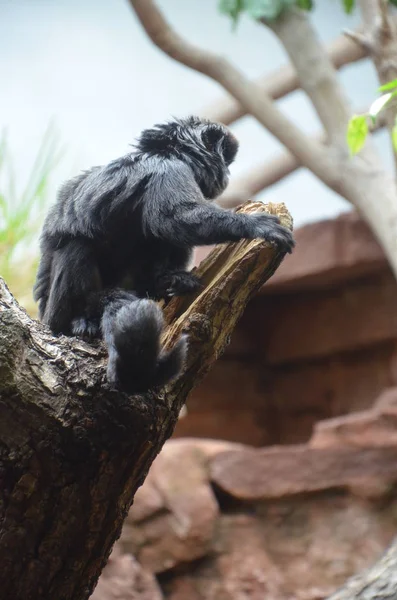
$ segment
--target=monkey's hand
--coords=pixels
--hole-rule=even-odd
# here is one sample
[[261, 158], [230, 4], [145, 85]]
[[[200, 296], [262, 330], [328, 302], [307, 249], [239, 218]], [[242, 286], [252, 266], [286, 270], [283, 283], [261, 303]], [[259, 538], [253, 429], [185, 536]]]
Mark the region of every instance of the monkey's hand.
[[253, 239], [257, 238], [261, 238], [276, 246], [281, 250], [286, 252], [291, 253], [295, 245], [295, 242], [291, 231], [287, 228], [281, 225], [278, 217], [277, 216], [260, 213], [255, 213], [250, 215], [245, 215], [247, 219], [249, 219], [252, 229], [251, 236]]
[[202, 285], [199, 279], [189, 272], [181, 271], [177, 271], [175, 272], [165, 273], [158, 279], [156, 287], [156, 294], [161, 298], [169, 298], [175, 296], [180, 296], [195, 292], [202, 288]]
[[97, 338], [101, 335], [100, 329], [100, 325], [99, 320], [83, 317], [79, 317], [72, 320], [72, 331], [73, 335], [80, 337]]

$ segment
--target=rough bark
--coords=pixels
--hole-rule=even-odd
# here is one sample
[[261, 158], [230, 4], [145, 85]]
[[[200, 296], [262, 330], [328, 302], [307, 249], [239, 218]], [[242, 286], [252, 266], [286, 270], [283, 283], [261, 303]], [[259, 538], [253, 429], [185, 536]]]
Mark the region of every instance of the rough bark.
[[[174, 428], [181, 408], [190, 390], [208, 370], [227, 343], [234, 326], [249, 299], [273, 273], [284, 256], [274, 248], [258, 240], [217, 248], [198, 270], [207, 287], [196, 297], [173, 300], [166, 308], [169, 325], [164, 334], [165, 342], [170, 345], [183, 329], [190, 334], [190, 347], [185, 373], [165, 390], [132, 397], [110, 389], [105, 380], [106, 352], [101, 344], [91, 345], [75, 338], [53, 337], [45, 326], [30, 319], [13, 298], [4, 283], [0, 280], [0, 554], [0, 587], [2, 597], [14, 600], [84, 600], [89, 597], [120, 530], [137, 488], [143, 481], [151, 463]], [[266, 210], [278, 214], [285, 225], [292, 226], [290, 216], [283, 205], [258, 204], [246, 206], [243, 210]]]

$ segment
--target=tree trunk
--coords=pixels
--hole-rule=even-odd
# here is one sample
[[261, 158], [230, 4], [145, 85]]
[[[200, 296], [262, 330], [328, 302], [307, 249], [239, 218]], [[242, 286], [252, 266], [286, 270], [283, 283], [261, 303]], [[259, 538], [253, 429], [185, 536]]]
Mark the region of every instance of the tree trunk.
[[[101, 343], [93, 346], [75, 338], [53, 337], [43, 325], [30, 319], [13, 298], [4, 283], [0, 280], [0, 558], [0, 581], [1, 597], [11, 600], [83, 600], [89, 597], [121, 528], [137, 488], [141, 485], [153, 460], [173, 430], [181, 408], [193, 386], [203, 377], [228, 342], [231, 332], [250, 298], [273, 273], [284, 257], [275, 248], [256, 240], [218, 247], [197, 272], [207, 286], [199, 296], [173, 300], [165, 309], [169, 324], [164, 335], [165, 344], [172, 344], [182, 330], [189, 332], [190, 348], [184, 375], [160, 392], [134, 396], [119, 393], [109, 387], [105, 378], [106, 353]], [[243, 211], [266, 210], [279, 215], [284, 224], [291, 227], [293, 222], [283, 205], [269, 206], [258, 203], [243, 207]]]

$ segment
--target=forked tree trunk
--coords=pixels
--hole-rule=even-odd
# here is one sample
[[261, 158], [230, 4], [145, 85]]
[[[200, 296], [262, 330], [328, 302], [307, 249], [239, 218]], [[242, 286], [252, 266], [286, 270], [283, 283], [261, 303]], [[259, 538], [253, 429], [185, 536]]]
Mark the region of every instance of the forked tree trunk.
[[[200, 296], [174, 300], [165, 308], [169, 325], [164, 334], [164, 342], [171, 345], [182, 330], [189, 332], [190, 345], [185, 374], [160, 393], [149, 393], [142, 396], [127, 396], [110, 389], [105, 378], [106, 353], [101, 345], [93, 346], [74, 338], [53, 337], [45, 326], [30, 319], [15, 301], [2, 280], [0, 286], [0, 597], [9, 600], [83, 600], [89, 597], [121, 528], [137, 488], [141, 485], [153, 460], [173, 430], [186, 397], [222, 352], [236, 323], [250, 298], [273, 273], [284, 257], [273, 248], [259, 240], [218, 247], [198, 270], [206, 285]], [[266, 210], [279, 215], [285, 225], [292, 227], [290, 216], [283, 205], [267, 206], [258, 203], [245, 206], [243, 211]]]

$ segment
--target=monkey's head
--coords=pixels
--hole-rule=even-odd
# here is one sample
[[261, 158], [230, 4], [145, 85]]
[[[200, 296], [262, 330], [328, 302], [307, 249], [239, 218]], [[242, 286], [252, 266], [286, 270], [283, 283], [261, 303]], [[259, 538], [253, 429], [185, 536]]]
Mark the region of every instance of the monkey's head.
[[229, 129], [221, 124], [191, 116], [185, 119], [180, 119], [165, 123], [156, 125], [152, 128], [143, 131], [137, 143], [138, 151], [153, 156], [178, 159], [188, 164], [191, 168], [204, 196], [208, 199], [214, 199], [222, 193], [228, 184], [229, 176], [229, 166], [234, 160], [238, 150], [238, 142]]

